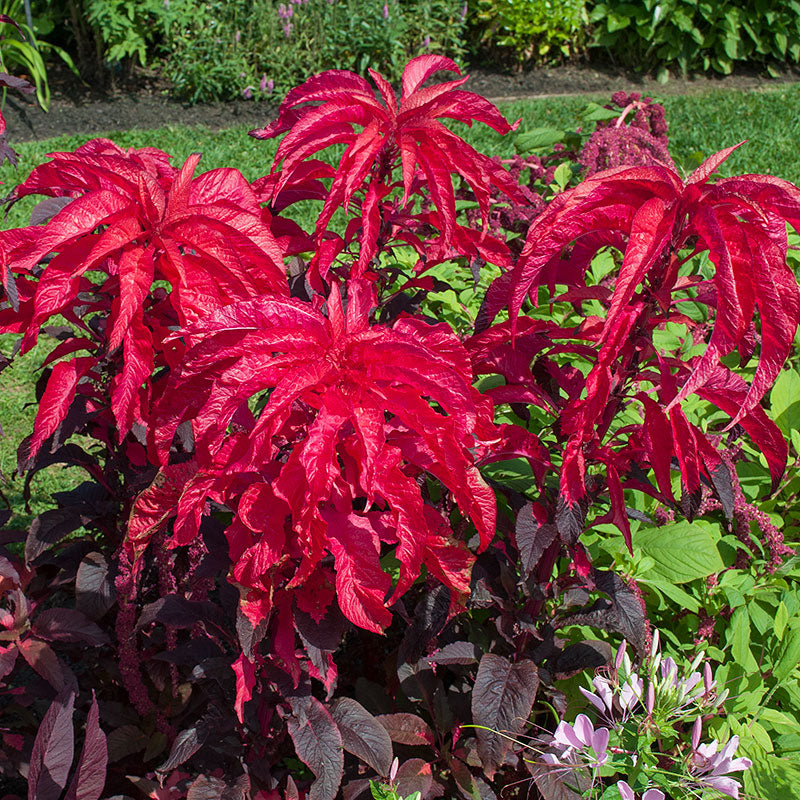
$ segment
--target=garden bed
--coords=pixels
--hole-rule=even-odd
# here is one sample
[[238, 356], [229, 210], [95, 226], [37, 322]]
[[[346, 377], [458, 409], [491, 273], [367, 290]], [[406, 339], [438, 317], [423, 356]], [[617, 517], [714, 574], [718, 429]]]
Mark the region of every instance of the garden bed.
[[[9, 94], [4, 112], [8, 125], [8, 137], [11, 142], [35, 141], [65, 134], [89, 134], [109, 131], [158, 128], [165, 124], [202, 125], [214, 130], [240, 125], [264, 125], [276, 109], [269, 103], [242, 100], [191, 105], [169, 97], [169, 85], [146, 71], [136, 71], [130, 81], [110, 92], [100, 92], [79, 81], [68, 71], [54, 64], [51, 74], [52, 101], [49, 113], [42, 112], [34, 98]], [[610, 66], [573, 64], [532, 70], [511, 74], [479, 68], [465, 70], [471, 75], [467, 88], [496, 102], [523, 98], [585, 94], [608, 95], [618, 90], [635, 91], [658, 96], [699, 92], [715, 89], [757, 90], [773, 88], [783, 83], [794, 83], [800, 81], [800, 68], [787, 68], [775, 79], [755, 70], [740, 70], [729, 76], [674, 77], [667, 84], [659, 84], [654, 78]]]

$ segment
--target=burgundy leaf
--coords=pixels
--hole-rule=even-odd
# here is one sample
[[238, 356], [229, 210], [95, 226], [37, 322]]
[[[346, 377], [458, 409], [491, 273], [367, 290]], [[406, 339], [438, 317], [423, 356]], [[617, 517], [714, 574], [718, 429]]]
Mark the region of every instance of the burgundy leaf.
[[482, 653], [479, 647], [471, 642], [461, 641], [448, 644], [435, 652], [427, 658], [428, 663], [445, 665], [456, 664], [465, 665], [475, 663], [479, 661]]
[[328, 711], [315, 697], [291, 699], [293, 714], [288, 721], [288, 731], [294, 743], [298, 758], [306, 764], [316, 777], [308, 793], [309, 800], [335, 800], [343, 774], [343, 744], [342, 737], [333, 719]]
[[410, 713], [383, 714], [376, 718], [386, 730], [392, 741], [400, 744], [411, 745], [431, 745], [435, 742], [433, 731], [423, 719]]
[[501, 765], [510, 746], [507, 736], [515, 736], [525, 729], [539, 686], [538, 670], [533, 662], [526, 659], [513, 663], [499, 655], [488, 653], [481, 658], [472, 695], [472, 714], [474, 724], [485, 727], [477, 729], [478, 751], [486, 773], [490, 779]]
[[108, 759], [108, 753], [106, 737], [99, 725], [99, 711], [96, 699], [93, 694], [92, 704], [87, 719], [85, 736], [82, 751], [65, 800], [99, 800], [105, 784]]
[[403, 762], [399, 767], [396, 779], [397, 792], [402, 797], [409, 797], [418, 791], [424, 800], [428, 797], [433, 785], [433, 777], [431, 764], [419, 758], [412, 758]]
[[93, 552], [84, 556], [78, 568], [75, 589], [77, 610], [81, 612], [91, 619], [98, 620], [110, 609], [115, 600], [114, 589], [109, 576], [109, 567], [105, 557], [99, 552]]
[[41, 611], [34, 620], [31, 631], [40, 638], [51, 641], [74, 642], [83, 642], [90, 645], [97, 646], [111, 643], [108, 635], [95, 623], [79, 611], [65, 608], [52, 608]]
[[546, 522], [540, 523], [534, 515], [534, 503], [526, 503], [517, 514], [515, 537], [522, 567], [522, 575], [525, 579], [536, 567], [545, 551], [557, 537], [556, 525]]
[[35, 638], [30, 637], [18, 641], [18, 647], [20, 652], [29, 665], [57, 691], [60, 692], [68, 687], [76, 685], [75, 678], [71, 671], [58, 658], [56, 654], [48, 644]]
[[50, 706], [40, 725], [35, 739], [31, 756], [28, 777], [28, 800], [58, 800], [64, 790], [73, 759], [74, 751], [74, 737], [72, 719], [75, 696], [72, 689], [64, 689], [56, 698]]
[[383, 777], [388, 776], [393, 756], [391, 740], [386, 730], [377, 719], [355, 700], [348, 698], [340, 698], [332, 704], [331, 713], [341, 735], [344, 748], [370, 767]]
[[206, 718], [202, 718], [199, 722], [181, 731], [174, 739], [167, 760], [157, 768], [157, 772], [167, 774], [188, 760], [201, 748], [208, 737], [212, 732], [212, 727]]

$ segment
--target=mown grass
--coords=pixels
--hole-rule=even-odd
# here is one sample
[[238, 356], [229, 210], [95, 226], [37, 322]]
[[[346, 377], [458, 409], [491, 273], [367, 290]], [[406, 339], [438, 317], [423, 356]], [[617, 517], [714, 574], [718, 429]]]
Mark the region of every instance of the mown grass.
[[[671, 151], [677, 163], [688, 170], [702, 157], [741, 141], [748, 140], [721, 169], [722, 174], [768, 173], [800, 184], [800, 85], [748, 92], [725, 90], [682, 96], [668, 96], [663, 99], [670, 128]], [[215, 132], [203, 127], [165, 126], [153, 131], [113, 131], [102, 134], [124, 147], [157, 147], [174, 155], [174, 163], [180, 163], [192, 152], [203, 152], [202, 170], [226, 166], [238, 168], [250, 181], [268, 172], [277, 144], [273, 141], [259, 141], [249, 137], [245, 125]], [[3, 373], [0, 397], [0, 419], [5, 435], [0, 441], [0, 472], [8, 479], [15, 466], [17, 443], [31, 430], [35, 409], [35, 380], [44, 342], [36, 350], [15, 361], [14, 366]], [[572, 129], [578, 124], [577, 117], [590, 98], [578, 97], [518, 101], [500, 106], [509, 119], [522, 118], [520, 129], [545, 126]], [[0, 169], [0, 178], [8, 190], [23, 179], [32, 167], [44, 161], [48, 152], [73, 150], [93, 136], [64, 136], [46, 141], [16, 144], [20, 159], [19, 170], [6, 165]], [[473, 147], [489, 154], [507, 157], [515, 153], [513, 136], [502, 137], [481, 124], [469, 129], [462, 125], [459, 131]], [[45, 509], [50, 492], [64, 486], [67, 477], [62, 469], [52, 468], [36, 478], [32, 500], [33, 513]], [[4, 223], [4, 228], [24, 225], [36, 200], [30, 197], [13, 208]], [[6, 483], [4, 490], [15, 508], [21, 510], [21, 486], [19, 480]], [[0, 349], [7, 354], [12, 346], [11, 337], [0, 337]], [[305, 208], [300, 223], [310, 224], [313, 210]], [[24, 513], [18, 519], [21, 524], [30, 516]], [[601, 103], [608, 98], [596, 96]]]

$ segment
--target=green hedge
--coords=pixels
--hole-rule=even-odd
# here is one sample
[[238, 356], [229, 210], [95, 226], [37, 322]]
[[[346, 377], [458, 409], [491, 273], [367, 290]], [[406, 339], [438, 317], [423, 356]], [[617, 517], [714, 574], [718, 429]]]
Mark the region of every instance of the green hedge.
[[598, 3], [588, 3], [590, 21], [593, 27], [592, 46], [606, 48], [615, 62], [638, 68], [649, 69], [677, 68], [683, 73], [712, 70], [728, 75], [738, 61], [760, 64], [773, 71], [780, 62], [798, 63], [800, 59], [800, 3], [795, 0], [737, 0], [730, 2], [715, 0], [641, 0], [634, 3], [618, 0], [604, 0]]

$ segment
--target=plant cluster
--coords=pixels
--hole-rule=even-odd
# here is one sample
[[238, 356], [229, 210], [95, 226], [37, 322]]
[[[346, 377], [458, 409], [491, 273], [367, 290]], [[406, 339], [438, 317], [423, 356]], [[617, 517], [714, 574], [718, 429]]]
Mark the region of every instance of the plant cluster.
[[[646, 609], [663, 587], [641, 553], [677, 536], [656, 526], [679, 516], [724, 528], [740, 546], [725, 551], [711, 538], [706, 577], [767, 560], [763, 581], [774, 591], [792, 552], [741, 476], [750, 460], [780, 490], [790, 449], [761, 403], [788, 359], [800, 315], [800, 291], [788, 261], [787, 223], [800, 228], [800, 189], [774, 177], [713, 178], [734, 147], [712, 156], [687, 178], [649, 152], [578, 181], [577, 149], [504, 165], [470, 148], [445, 122], [482, 123], [505, 135], [514, 129], [490, 102], [461, 88], [466, 78], [431, 84], [435, 72], [460, 70], [449, 58], [423, 54], [405, 66], [398, 93], [380, 73], [321, 72], [287, 94], [273, 123], [251, 134], [260, 139], [282, 137], [270, 172], [252, 183], [228, 167], [197, 175], [199, 154], [179, 166], [155, 147], [125, 151], [104, 139], [52, 156], [13, 192], [13, 202], [42, 195], [28, 226], [2, 232], [0, 330], [16, 340], [2, 367], [46, 336], [57, 341], [44, 358], [34, 429], [18, 450], [27, 492], [37, 473], [54, 465], [77, 467], [86, 477], [23, 530], [0, 532], [0, 777], [16, 792], [51, 798], [109, 796], [279, 798], [497, 797], [501, 789], [524, 796], [533, 782], [545, 800], [566, 797], [563, 764], [580, 765], [589, 740], [597, 762], [614, 746], [620, 798], [682, 791], [685, 775], [668, 784], [666, 757], [707, 786], [745, 764], [722, 706], [722, 666], [698, 681], [654, 646]], [[630, 96], [597, 113], [618, 132], [662, 136], [657, 107]], [[565, 722], [574, 676], [599, 667], [609, 671], [588, 698], [604, 719]], [[520, 739], [533, 723], [554, 748], [551, 758], [533, 759]], [[321, 204], [314, 230], [303, 230], [290, 215], [300, 200]], [[696, 603], [696, 634], [718, 663], [727, 655], [718, 649]], [[787, 587], [781, 648], [800, 638]], [[784, 691], [791, 655], [780, 649], [775, 690]], [[344, 151], [334, 167], [316, 157], [332, 145]], [[662, 771], [657, 787], [642, 775], [654, 758]], [[634, 661], [610, 644], [621, 637], [634, 649]], [[86, 721], [81, 756], [74, 756], [74, 734]], [[719, 744], [700, 744], [698, 718]]]
[[622, 0], [603, 0], [590, 6], [589, 16], [594, 32], [592, 47], [606, 48], [616, 62], [638, 69], [659, 70], [660, 77], [667, 78], [669, 69], [676, 67], [682, 73], [711, 70], [724, 74], [731, 73], [736, 63], [761, 63], [774, 72], [775, 64], [800, 62], [800, 4], [776, 0], [740, 0], [730, 3], [697, 2], [693, 0], [644, 0], [640, 3], [629, 3]]
[[564, 60], [584, 52], [588, 38], [589, 17], [583, 0], [529, 0], [525, 3], [512, 0], [478, 0], [473, 26], [479, 31], [473, 34], [479, 39], [481, 47], [499, 52], [518, 67], [528, 64], [538, 64]]

